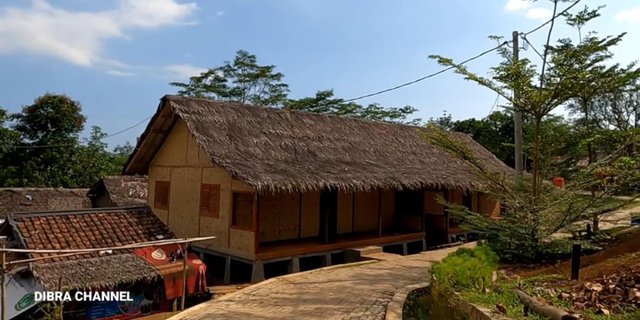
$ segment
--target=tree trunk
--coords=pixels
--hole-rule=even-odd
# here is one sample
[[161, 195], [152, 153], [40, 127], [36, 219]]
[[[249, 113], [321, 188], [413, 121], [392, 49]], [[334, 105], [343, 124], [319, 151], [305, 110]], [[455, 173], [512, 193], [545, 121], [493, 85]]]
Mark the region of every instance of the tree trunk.
[[[585, 117], [585, 122], [588, 130], [592, 129], [589, 117], [590, 113], [588, 101], [582, 100], [583, 105]], [[592, 216], [592, 229], [594, 233], [599, 232], [599, 213], [594, 212]], [[595, 157], [591, 141], [589, 141], [587, 146], [588, 150], [588, 165], [591, 166], [595, 161]], [[592, 198], [596, 198], [596, 191], [593, 185], [590, 185], [590, 193]]]
[[540, 136], [541, 118], [536, 118], [535, 121], [534, 142], [534, 146], [533, 155], [534, 156], [533, 163], [533, 172], [532, 189], [533, 197], [537, 198], [539, 191], [539, 182], [540, 178], [539, 177], [540, 173], [539, 169], [540, 161]]
[[539, 315], [555, 320], [574, 320], [581, 319], [581, 316], [576, 314], [572, 314], [560, 309], [556, 308], [552, 306], [541, 302], [534, 298], [529, 296], [525, 293], [519, 289], [515, 289], [514, 291], [518, 297], [521, 302], [525, 305], [525, 307]]

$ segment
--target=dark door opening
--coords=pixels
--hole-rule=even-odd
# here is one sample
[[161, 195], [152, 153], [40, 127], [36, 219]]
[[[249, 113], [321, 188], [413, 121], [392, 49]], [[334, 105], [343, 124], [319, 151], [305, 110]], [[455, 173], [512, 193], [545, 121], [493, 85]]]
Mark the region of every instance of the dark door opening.
[[338, 191], [334, 189], [329, 190], [324, 190], [320, 192], [320, 219], [319, 238], [320, 242], [325, 244], [330, 243], [335, 243], [337, 238], [338, 220]]
[[423, 213], [424, 209], [424, 191], [420, 190], [404, 190], [396, 192], [395, 210], [399, 221], [396, 222], [396, 232], [409, 232], [424, 231]]

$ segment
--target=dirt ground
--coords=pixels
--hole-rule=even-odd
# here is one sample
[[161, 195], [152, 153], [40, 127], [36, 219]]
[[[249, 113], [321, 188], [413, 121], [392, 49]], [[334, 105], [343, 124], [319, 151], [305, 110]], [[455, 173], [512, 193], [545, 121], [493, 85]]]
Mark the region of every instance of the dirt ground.
[[[580, 281], [586, 281], [603, 275], [599, 273], [605, 273], [610, 271], [615, 268], [629, 263], [626, 259], [630, 259], [629, 254], [636, 253], [640, 253], [640, 228], [634, 231], [620, 236], [608, 244], [608, 248], [604, 250], [591, 255], [581, 257], [581, 266]], [[570, 276], [571, 265], [569, 260], [560, 263], [546, 267], [540, 268], [539, 266], [534, 268], [525, 266], [510, 268], [509, 273], [518, 275], [523, 278], [527, 278], [540, 275], [552, 275], [554, 274]]]
[[508, 273], [530, 281], [528, 285], [531, 292], [536, 298], [566, 310], [573, 310], [578, 313], [586, 312], [594, 316], [585, 317], [590, 319], [597, 314], [612, 315], [616, 314], [628, 319], [637, 319], [640, 315], [640, 311], [636, 311], [640, 305], [640, 288], [636, 285], [640, 276], [640, 228], [634, 227], [630, 231], [618, 236], [610, 242], [605, 250], [581, 258], [581, 266], [579, 280], [575, 281], [570, 280], [571, 264], [567, 261], [550, 266], [536, 269], [528, 268], [512, 268]]

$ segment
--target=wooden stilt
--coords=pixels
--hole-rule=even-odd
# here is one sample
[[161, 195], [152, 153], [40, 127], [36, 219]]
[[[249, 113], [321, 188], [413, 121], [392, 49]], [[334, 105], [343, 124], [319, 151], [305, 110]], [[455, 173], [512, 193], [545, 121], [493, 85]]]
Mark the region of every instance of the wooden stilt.
[[288, 270], [289, 273], [295, 273], [300, 272], [300, 261], [299, 257], [296, 256], [291, 259], [289, 263]]
[[231, 281], [230, 277], [231, 267], [231, 256], [226, 256], [225, 263], [224, 275], [223, 282], [225, 284], [229, 284]]
[[332, 264], [332, 260], [331, 253], [327, 253], [327, 254], [323, 256], [322, 261], [323, 268], [324, 267], [333, 265]]
[[251, 283], [257, 283], [262, 281], [265, 280], [264, 271], [264, 265], [263, 261], [258, 260], [253, 262], [252, 270]]

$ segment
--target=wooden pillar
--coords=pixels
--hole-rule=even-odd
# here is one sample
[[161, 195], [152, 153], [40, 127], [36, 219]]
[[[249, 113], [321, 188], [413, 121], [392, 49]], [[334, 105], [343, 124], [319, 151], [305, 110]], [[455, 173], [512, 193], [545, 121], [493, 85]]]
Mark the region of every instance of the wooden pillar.
[[332, 260], [331, 253], [326, 253], [322, 258], [322, 266], [324, 267], [333, 265], [332, 264]]
[[253, 216], [254, 222], [253, 220], [254, 230], [254, 253], [259, 253], [260, 239], [259, 233], [260, 235], [259, 216], [260, 212], [259, 203], [260, 198], [258, 193], [256, 192], [254, 193], [253, 208]]
[[381, 237], [382, 237], [382, 218], [381, 211], [382, 197], [382, 193], [379, 189], [377, 194], [378, 196], [377, 206], [378, 226], [378, 236]]
[[351, 214], [352, 220], [352, 224], [351, 222], [352, 229], [352, 233], [355, 233], [355, 221], [356, 221], [355, 217], [356, 211], [355, 212], [356, 206], [355, 207], [356, 199], [356, 193], [354, 192], [352, 192], [352, 211], [351, 209], [352, 215]]
[[298, 237], [300, 240], [301, 236], [302, 220], [302, 215], [303, 199], [303, 195], [301, 191], [299, 194], [299, 198], [298, 217]]
[[288, 273], [295, 273], [300, 272], [300, 261], [299, 257], [295, 256], [290, 260], [288, 268]]
[[[444, 231], [446, 235], [446, 243], [451, 243], [451, 241], [449, 231], [450, 222], [449, 219], [449, 213], [445, 205], [443, 209], [443, 211], [445, 224], [444, 228], [445, 227]], [[443, 196], [446, 201], [451, 201], [450, 198], [449, 190], [444, 190], [443, 192]]]
[[257, 283], [265, 280], [264, 271], [264, 265], [263, 261], [259, 260], [258, 261], [254, 261], [252, 265], [252, 270], [251, 283]]
[[224, 274], [223, 283], [225, 284], [229, 284], [231, 281], [230, 277], [231, 267], [231, 257], [229, 254], [227, 257], [226, 255], [225, 264]]

